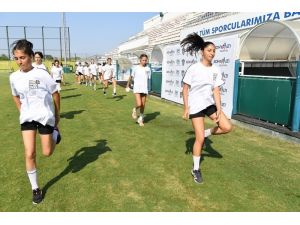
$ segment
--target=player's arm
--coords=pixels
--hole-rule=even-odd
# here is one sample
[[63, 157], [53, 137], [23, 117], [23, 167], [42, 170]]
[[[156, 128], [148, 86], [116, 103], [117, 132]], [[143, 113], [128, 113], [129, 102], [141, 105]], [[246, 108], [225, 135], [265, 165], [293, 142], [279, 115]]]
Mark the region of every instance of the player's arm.
[[20, 111], [21, 105], [20, 97], [18, 96], [13, 96], [13, 99], [15, 103], [18, 110]]
[[52, 96], [54, 104], [55, 110], [55, 128], [59, 122], [60, 118], [60, 93], [59, 95], [58, 91], [57, 91], [53, 93]]
[[187, 120], [189, 117], [189, 113], [188, 98], [189, 85], [185, 83], [183, 85], [183, 96], [184, 108], [184, 112], [182, 117]]
[[217, 110], [216, 115], [217, 113], [216, 122], [218, 122], [219, 121], [221, 113], [221, 102], [220, 87], [218, 87], [218, 86], [214, 88], [213, 91], [213, 95], [215, 102]]

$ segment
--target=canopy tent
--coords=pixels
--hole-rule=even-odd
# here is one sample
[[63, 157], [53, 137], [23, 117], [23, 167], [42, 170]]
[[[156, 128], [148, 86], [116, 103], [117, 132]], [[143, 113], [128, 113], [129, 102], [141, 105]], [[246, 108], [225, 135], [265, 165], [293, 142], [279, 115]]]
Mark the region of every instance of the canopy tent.
[[118, 60], [117, 60], [121, 70], [127, 70], [131, 68], [132, 66], [132, 61], [131, 63], [130, 59], [123, 57], [119, 57]]
[[250, 60], [267, 61], [286, 60], [288, 61], [299, 60], [300, 50], [300, 21], [286, 21], [282, 22], [270, 21], [263, 24], [258, 25], [251, 30], [243, 37], [240, 49], [239, 58], [241, 61]]

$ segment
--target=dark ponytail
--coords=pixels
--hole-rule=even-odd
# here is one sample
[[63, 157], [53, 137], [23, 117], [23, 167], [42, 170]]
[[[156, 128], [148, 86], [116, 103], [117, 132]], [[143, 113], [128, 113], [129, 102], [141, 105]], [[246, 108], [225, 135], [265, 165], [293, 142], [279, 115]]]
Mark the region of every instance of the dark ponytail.
[[180, 44], [183, 49], [185, 52], [189, 52], [192, 56], [194, 54], [192, 53], [196, 53], [200, 50], [204, 50], [205, 47], [211, 44], [214, 45], [214, 43], [210, 42], [205, 42], [202, 37], [201, 37], [196, 33], [194, 31], [194, 33], [187, 35], [187, 37], [182, 40]]
[[26, 54], [32, 57], [33, 56], [34, 56], [33, 48], [33, 44], [25, 39], [20, 39], [22, 40], [18, 40], [14, 42], [11, 46], [13, 46], [12, 50], [12, 54], [14, 54], [14, 51], [19, 50], [21, 50]]

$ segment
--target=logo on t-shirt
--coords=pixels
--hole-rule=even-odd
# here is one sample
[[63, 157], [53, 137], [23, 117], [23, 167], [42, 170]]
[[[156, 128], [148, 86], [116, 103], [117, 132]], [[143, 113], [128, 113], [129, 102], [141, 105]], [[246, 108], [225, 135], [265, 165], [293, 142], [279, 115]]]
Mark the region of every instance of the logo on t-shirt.
[[40, 88], [39, 87], [40, 81], [38, 80], [29, 80], [29, 90], [36, 89]]
[[213, 73], [213, 81], [215, 82], [218, 74], [217, 73]]

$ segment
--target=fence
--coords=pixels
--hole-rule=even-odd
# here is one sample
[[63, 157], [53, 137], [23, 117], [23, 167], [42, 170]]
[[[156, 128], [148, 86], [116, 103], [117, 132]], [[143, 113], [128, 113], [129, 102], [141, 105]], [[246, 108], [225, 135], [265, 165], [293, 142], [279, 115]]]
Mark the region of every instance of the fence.
[[71, 58], [70, 53], [70, 32], [69, 27], [49, 27], [23, 26], [0, 26], [0, 55], [5, 56], [9, 59], [12, 59], [11, 51], [10, 47], [13, 42], [20, 39], [26, 39], [33, 43], [34, 51], [40, 51], [44, 54], [45, 58], [51, 59], [51, 57], [59, 59], [62, 61], [65, 57], [68, 61]]

